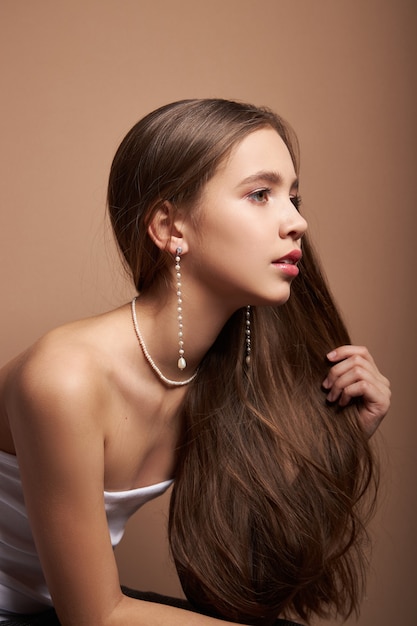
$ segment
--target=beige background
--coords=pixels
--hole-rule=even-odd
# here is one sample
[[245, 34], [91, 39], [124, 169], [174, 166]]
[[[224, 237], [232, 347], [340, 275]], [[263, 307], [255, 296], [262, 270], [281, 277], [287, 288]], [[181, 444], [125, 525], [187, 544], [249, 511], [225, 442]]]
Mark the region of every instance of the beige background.
[[[297, 131], [302, 145], [302, 194], [307, 215], [336, 296], [345, 314], [355, 342], [368, 344], [383, 371], [392, 379], [394, 396], [391, 414], [381, 429], [384, 473], [381, 506], [372, 528], [375, 540], [368, 596], [359, 622], [360, 626], [412, 626], [417, 623], [416, 565], [416, 424], [414, 402], [416, 334], [415, 245], [416, 125], [416, 12], [414, 0], [190, 0], [60, 0], [0, 0], [0, 27], [2, 102], [0, 146], [2, 192], [0, 222], [1, 339], [0, 361], [5, 361], [52, 326], [118, 305], [130, 295], [114, 252], [104, 216], [106, 176], [118, 142], [137, 119], [160, 104], [186, 97], [222, 96], [269, 105], [289, 119]], [[133, 586], [178, 594], [178, 584], [169, 561], [164, 536], [167, 498], [145, 507], [132, 521], [118, 555], [123, 582]]]

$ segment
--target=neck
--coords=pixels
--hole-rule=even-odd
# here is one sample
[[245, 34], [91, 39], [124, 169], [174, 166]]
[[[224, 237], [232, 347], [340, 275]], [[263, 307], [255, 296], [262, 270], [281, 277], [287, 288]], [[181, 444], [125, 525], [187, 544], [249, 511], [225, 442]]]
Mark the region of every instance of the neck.
[[201, 297], [191, 299], [184, 295], [182, 304], [184, 355], [187, 365], [183, 371], [178, 368], [179, 350], [177, 301], [174, 289], [171, 293], [157, 294], [147, 293], [140, 296], [136, 302], [138, 325], [149, 355], [165, 377], [178, 381], [190, 378], [196, 370], [203, 357], [214, 342], [225, 323], [234, 310], [228, 311], [222, 306], [215, 306], [213, 302], [207, 302]]

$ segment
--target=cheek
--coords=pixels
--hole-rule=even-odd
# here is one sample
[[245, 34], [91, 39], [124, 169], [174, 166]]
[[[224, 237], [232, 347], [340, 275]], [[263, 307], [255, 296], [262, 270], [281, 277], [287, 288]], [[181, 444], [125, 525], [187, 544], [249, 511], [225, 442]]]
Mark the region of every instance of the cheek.
[[218, 250], [234, 249], [241, 239], [241, 227], [237, 221], [229, 219], [215, 220], [208, 220], [200, 225], [200, 241], [201, 249], [206, 252]]

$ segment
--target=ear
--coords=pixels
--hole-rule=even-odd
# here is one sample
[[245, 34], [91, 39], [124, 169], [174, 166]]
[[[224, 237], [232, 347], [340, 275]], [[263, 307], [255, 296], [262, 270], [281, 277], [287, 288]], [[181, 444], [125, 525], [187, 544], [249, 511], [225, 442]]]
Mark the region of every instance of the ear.
[[156, 211], [151, 220], [148, 227], [148, 234], [157, 247], [170, 253], [175, 256], [177, 248], [181, 248], [183, 253], [188, 252], [188, 246], [184, 236], [184, 216], [181, 211], [175, 208], [170, 201], [164, 201]]

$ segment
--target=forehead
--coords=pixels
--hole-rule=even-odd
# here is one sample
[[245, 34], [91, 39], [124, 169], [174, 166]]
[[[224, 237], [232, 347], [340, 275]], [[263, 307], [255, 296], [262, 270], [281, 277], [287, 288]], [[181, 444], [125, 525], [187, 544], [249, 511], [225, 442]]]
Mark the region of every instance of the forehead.
[[283, 140], [277, 132], [270, 128], [266, 128], [255, 131], [248, 135], [234, 147], [229, 155], [220, 166], [217, 171], [215, 177], [220, 176], [237, 182], [250, 176], [257, 172], [266, 171], [278, 173], [283, 180], [293, 180], [296, 176], [294, 167], [291, 156], [287, 147]]

